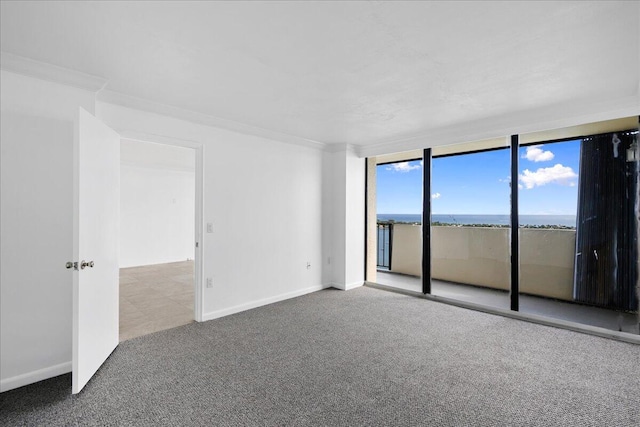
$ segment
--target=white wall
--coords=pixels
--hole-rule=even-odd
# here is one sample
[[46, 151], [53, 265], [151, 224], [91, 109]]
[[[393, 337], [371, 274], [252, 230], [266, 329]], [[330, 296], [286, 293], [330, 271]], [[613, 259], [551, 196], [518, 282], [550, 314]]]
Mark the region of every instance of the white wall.
[[71, 272], [63, 267], [72, 257], [72, 166], [73, 119], [79, 105], [90, 111], [95, 110], [98, 117], [116, 130], [200, 142], [204, 148], [204, 222], [213, 222], [214, 232], [203, 236], [203, 277], [213, 277], [213, 287], [204, 289], [203, 312], [206, 320], [322, 289], [327, 286], [323, 264], [323, 235], [323, 197], [332, 197], [332, 192], [323, 193], [323, 152], [321, 148], [305, 147], [219, 129], [109, 104], [95, 104], [95, 93], [2, 72], [2, 195], [1, 366], [0, 379], [3, 391], [70, 371], [71, 364], [72, 296]]
[[[97, 103], [96, 115], [107, 124], [124, 134], [143, 134], [198, 142], [204, 145], [204, 223], [213, 222], [213, 233], [204, 234], [203, 251], [203, 276], [213, 278], [213, 287], [204, 289], [203, 311], [206, 320], [320, 289], [327, 284], [322, 281], [322, 170], [323, 152], [318, 149], [284, 143], [196, 124], [182, 120], [106, 103]], [[307, 261], [312, 265], [307, 270]]]
[[323, 155], [322, 164], [322, 192], [321, 196], [322, 204], [322, 256], [322, 283], [331, 284], [335, 283], [334, 276], [335, 267], [338, 260], [334, 254], [335, 244], [335, 232], [337, 217], [335, 192], [336, 194], [334, 171], [336, 167], [333, 153], [324, 151]]
[[[172, 159], [179, 158], [185, 154], [195, 158], [194, 150], [186, 148], [122, 140], [121, 181], [120, 195], [121, 199], [120, 268], [156, 264], [194, 259], [195, 193], [195, 160], [185, 167], [170, 164]], [[132, 145], [136, 150], [136, 154], [143, 154], [142, 159], [129, 155]]]
[[165, 170], [121, 165], [121, 223], [120, 246], [120, 268], [182, 261], [194, 258], [195, 172]]
[[331, 260], [331, 264], [328, 270], [332, 286], [345, 290], [360, 286], [364, 283], [364, 260], [365, 234], [364, 230], [365, 206], [364, 192], [365, 184], [365, 159], [358, 157], [352, 146], [343, 144], [333, 147], [333, 151], [325, 154], [325, 172], [328, 176], [325, 180], [332, 202], [332, 211], [327, 213], [331, 224], [326, 233], [331, 236], [330, 252], [328, 256]]
[[74, 128], [73, 120], [80, 106], [91, 112], [94, 108], [94, 96], [90, 92], [26, 77], [2, 71], [0, 81], [1, 117], [1, 187], [0, 346], [0, 391], [12, 388], [70, 371], [71, 366], [72, 294], [71, 270], [65, 270], [65, 263], [72, 260], [72, 192], [73, 184], [72, 151]]
[[346, 284], [345, 290], [364, 284], [365, 266], [365, 172], [365, 159], [359, 157], [352, 149], [345, 152], [346, 183], [339, 183], [338, 187], [345, 190], [346, 207], [345, 212], [345, 253], [337, 255], [346, 262], [344, 283]]

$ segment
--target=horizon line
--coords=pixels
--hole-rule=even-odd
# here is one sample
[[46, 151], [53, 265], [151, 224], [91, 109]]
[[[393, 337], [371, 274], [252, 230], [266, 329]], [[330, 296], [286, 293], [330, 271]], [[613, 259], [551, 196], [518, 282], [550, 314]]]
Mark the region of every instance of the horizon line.
[[[485, 216], [510, 216], [510, 213], [496, 214], [472, 213], [432, 213], [432, 215], [462, 215]], [[536, 213], [520, 213], [519, 216], [525, 215], [534, 216], [577, 216], [577, 214], [568, 214], [556, 213], [552, 214]], [[422, 213], [376, 213], [376, 215], [422, 215]]]

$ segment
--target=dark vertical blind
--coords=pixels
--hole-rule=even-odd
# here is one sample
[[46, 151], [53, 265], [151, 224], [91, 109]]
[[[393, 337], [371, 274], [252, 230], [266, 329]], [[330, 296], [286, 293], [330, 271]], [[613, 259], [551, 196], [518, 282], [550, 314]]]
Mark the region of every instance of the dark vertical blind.
[[620, 132], [593, 136], [583, 139], [581, 146], [578, 198], [576, 257], [574, 289], [574, 299], [579, 302], [615, 309], [634, 311], [638, 309], [638, 301], [636, 290], [638, 275], [638, 243], [635, 205], [639, 196], [637, 179], [638, 169], [638, 161], [627, 161], [627, 150], [637, 138], [637, 132]]

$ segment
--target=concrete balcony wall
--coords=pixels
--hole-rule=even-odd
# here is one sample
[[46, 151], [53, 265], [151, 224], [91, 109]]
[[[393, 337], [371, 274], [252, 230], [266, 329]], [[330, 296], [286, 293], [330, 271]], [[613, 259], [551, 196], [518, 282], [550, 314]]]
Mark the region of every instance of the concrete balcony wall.
[[[432, 228], [432, 275], [433, 279], [506, 290], [510, 289], [510, 247], [509, 238], [510, 228], [436, 226]], [[520, 229], [520, 290], [524, 293], [572, 301], [575, 242], [575, 230]], [[394, 229], [391, 271], [416, 276], [421, 276], [421, 225], [395, 224]]]
[[449, 227], [437, 226], [432, 228], [432, 277], [435, 279], [507, 290], [510, 286], [509, 237], [509, 229], [501, 228], [459, 227]]
[[422, 242], [421, 225], [403, 224], [394, 224], [393, 231], [391, 271], [421, 277], [422, 267]]
[[520, 229], [520, 292], [536, 295], [549, 297], [573, 302], [573, 281], [575, 257], [576, 230]]

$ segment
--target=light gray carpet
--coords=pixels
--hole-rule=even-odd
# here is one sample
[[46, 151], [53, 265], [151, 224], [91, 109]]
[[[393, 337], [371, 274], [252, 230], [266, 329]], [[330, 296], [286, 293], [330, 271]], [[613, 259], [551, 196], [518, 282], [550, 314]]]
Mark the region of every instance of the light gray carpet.
[[180, 327], [123, 342], [80, 395], [70, 396], [70, 374], [0, 394], [0, 425], [313, 425], [554, 426], [640, 426], [640, 346], [519, 321], [375, 289], [361, 288], [346, 292], [327, 290], [212, 321]]

